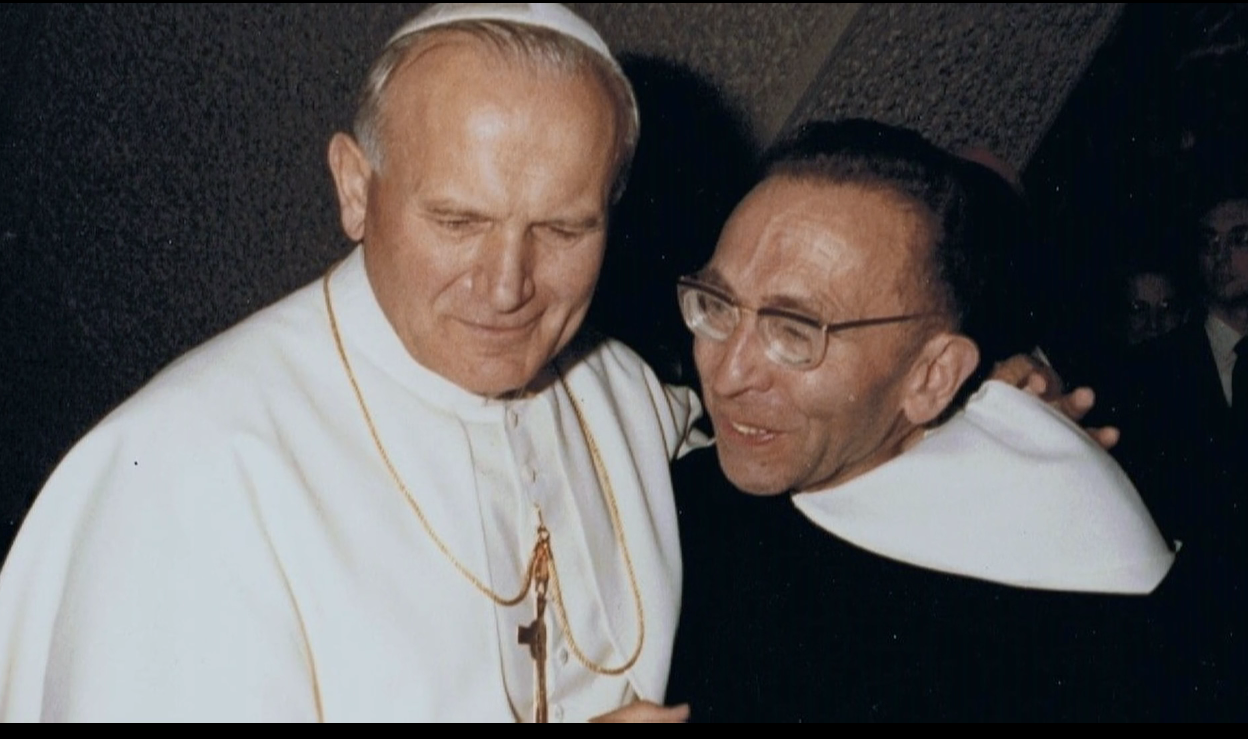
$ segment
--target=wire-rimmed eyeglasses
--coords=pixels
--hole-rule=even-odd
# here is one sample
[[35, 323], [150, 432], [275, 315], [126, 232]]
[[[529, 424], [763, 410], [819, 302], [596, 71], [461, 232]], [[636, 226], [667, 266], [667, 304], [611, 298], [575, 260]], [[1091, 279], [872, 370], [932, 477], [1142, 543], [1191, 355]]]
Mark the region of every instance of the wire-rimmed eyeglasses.
[[683, 277], [678, 280], [677, 297], [685, 324], [696, 336], [717, 342], [723, 341], [732, 335], [740, 321], [742, 311], [754, 313], [757, 318], [757, 329], [764, 342], [765, 351], [770, 360], [787, 368], [812, 369], [821, 362], [826, 351], [828, 335], [835, 332], [914, 320], [935, 315], [931, 312], [908, 314], [824, 324], [816, 319], [781, 308], [767, 307], [753, 308], [743, 305], [725, 293], [692, 277]]

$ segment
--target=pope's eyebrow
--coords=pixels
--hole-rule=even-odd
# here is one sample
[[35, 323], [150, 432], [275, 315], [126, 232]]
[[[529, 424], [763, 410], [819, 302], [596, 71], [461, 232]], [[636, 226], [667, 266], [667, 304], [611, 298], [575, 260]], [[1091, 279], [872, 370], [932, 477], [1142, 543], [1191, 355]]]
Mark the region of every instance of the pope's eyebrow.
[[452, 201], [446, 200], [437, 200], [424, 205], [423, 210], [428, 214], [439, 217], [451, 216], [472, 219], [487, 219], [486, 215], [470, 206]]
[[564, 218], [553, 218], [543, 221], [538, 224], [543, 226], [560, 228], [577, 231], [583, 231], [587, 232], [602, 227], [606, 220], [600, 215], [596, 214], [581, 216], [575, 216]]

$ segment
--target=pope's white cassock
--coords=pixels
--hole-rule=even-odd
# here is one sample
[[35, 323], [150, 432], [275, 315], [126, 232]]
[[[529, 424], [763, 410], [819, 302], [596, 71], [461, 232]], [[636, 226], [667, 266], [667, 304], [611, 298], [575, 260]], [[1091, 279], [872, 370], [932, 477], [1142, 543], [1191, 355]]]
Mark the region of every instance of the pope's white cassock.
[[[562, 364], [559, 375], [528, 396], [506, 400], [477, 397], [413, 362], [373, 298], [358, 248], [323, 284], [312, 284], [181, 358], [99, 424], [64, 460], [40, 494], [0, 574], [0, 718], [7, 720], [530, 720], [537, 682], [529, 648], [517, 642], [517, 629], [535, 618], [532, 592], [515, 606], [496, 605], [468, 577], [506, 598], [521, 592], [540, 519], [550, 532], [556, 582], [545, 618], [550, 633], [546, 672], [551, 720], [586, 720], [638, 697], [662, 701], [678, 608], [681, 562], [667, 464], [687, 442], [699, 408], [692, 392], [664, 388], [634, 352], [609, 340]], [[329, 300], [359, 389], [377, 427], [374, 440], [335, 345]], [[379, 445], [394, 463], [388, 473]]]

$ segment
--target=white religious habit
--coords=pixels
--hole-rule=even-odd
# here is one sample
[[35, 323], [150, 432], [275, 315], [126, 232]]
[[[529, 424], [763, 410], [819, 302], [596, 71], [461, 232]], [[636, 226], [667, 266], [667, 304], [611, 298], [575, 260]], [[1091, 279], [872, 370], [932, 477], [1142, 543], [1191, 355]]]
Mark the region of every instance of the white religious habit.
[[542, 690], [550, 720], [586, 720], [639, 698], [662, 701], [678, 607], [682, 567], [667, 465], [687, 441], [700, 406], [691, 391], [663, 387], [635, 353], [610, 340], [560, 364], [544, 385], [525, 396], [504, 400], [475, 396], [413, 362], [373, 298], [358, 248], [324, 283], [310, 285], [179, 359], [107, 418], [71, 451], [35, 502], [0, 576], [0, 718], [7, 720], [513, 721], [533, 719]]
[[1175, 557], [1128, 477], [1105, 451], [1074, 423], [1032, 395], [997, 381], [988, 381], [971, 397], [964, 409], [898, 457], [832, 489], [794, 495], [794, 503], [807, 518], [829, 532], [872, 553], [925, 568], [1020, 587], [1063, 591], [1141, 594], [1152, 592], [1166, 575]]

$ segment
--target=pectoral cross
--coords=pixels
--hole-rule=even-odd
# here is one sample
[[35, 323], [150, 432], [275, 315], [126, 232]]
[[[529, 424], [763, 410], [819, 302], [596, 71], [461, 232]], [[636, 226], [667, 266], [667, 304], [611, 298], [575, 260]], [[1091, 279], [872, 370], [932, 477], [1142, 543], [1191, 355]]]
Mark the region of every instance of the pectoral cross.
[[535, 723], [548, 723], [546, 675], [547, 639], [547, 630], [544, 618], [549, 584], [551, 551], [549, 532], [542, 523], [538, 530], [538, 539], [535, 545], [530, 567], [536, 602], [536, 611], [534, 620], [529, 625], [521, 625], [518, 629], [518, 643], [529, 647], [530, 654], [535, 664], [536, 688], [535, 714], [534, 719]]

